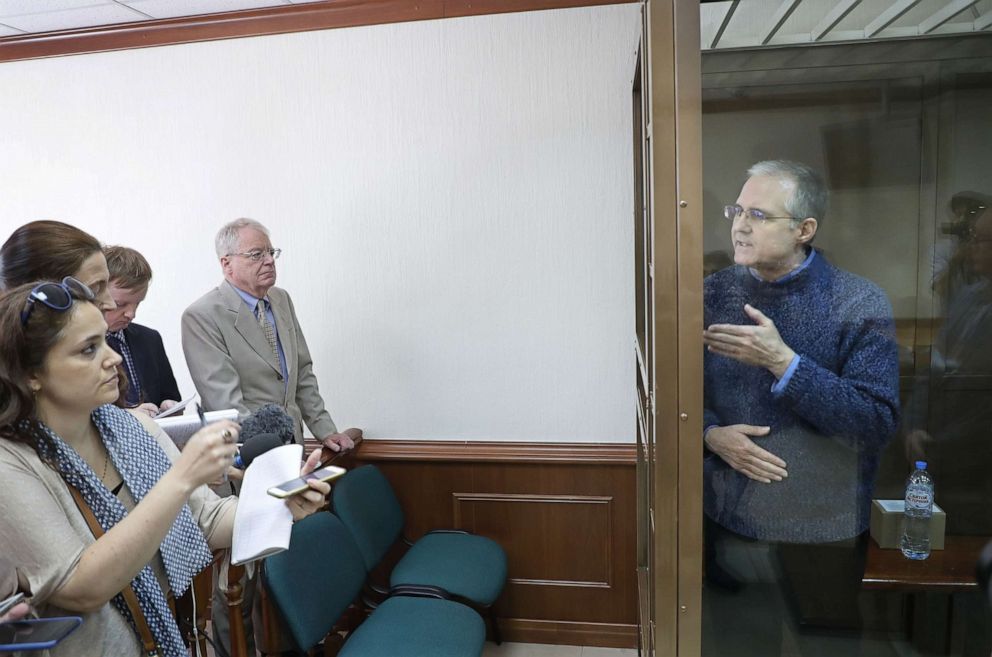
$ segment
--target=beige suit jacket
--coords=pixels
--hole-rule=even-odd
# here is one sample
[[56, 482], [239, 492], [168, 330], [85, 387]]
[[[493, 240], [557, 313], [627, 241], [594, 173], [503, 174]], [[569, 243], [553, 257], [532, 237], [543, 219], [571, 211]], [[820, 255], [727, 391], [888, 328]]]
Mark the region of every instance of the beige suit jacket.
[[303, 437], [302, 422], [306, 423], [316, 437], [322, 438], [337, 431], [322, 399], [313, 370], [311, 356], [289, 294], [276, 286], [270, 289], [267, 296], [275, 317], [279, 340], [284, 352], [289, 380], [284, 382], [279, 366], [252, 311], [231, 285], [226, 280], [188, 307], [182, 317], [182, 343], [187, 365], [204, 408], [208, 410], [235, 408], [244, 416], [268, 403], [279, 404], [294, 418], [296, 441], [302, 443]]

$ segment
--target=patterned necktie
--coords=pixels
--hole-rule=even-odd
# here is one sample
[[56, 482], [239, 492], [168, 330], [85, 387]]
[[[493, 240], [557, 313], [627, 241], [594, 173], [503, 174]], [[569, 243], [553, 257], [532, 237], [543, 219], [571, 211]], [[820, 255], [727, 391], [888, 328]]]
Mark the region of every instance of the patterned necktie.
[[129, 405], [138, 405], [141, 401], [142, 396], [140, 382], [134, 361], [128, 345], [124, 337], [123, 330], [116, 332], [108, 332], [106, 336], [108, 344], [123, 358], [126, 370], [129, 385], [125, 395], [125, 399]]
[[279, 364], [280, 362], [276, 337], [272, 325], [269, 323], [265, 309], [266, 300], [260, 299], [257, 304], [255, 310], [255, 316], [270, 347], [275, 363]]

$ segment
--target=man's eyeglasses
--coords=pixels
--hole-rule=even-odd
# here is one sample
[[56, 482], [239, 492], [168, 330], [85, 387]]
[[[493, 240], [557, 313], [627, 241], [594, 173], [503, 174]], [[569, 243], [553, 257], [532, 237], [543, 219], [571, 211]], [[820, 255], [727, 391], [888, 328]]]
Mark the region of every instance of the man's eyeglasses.
[[253, 262], [260, 262], [267, 255], [271, 256], [274, 260], [279, 258], [281, 254], [281, 249], [277, 248], [271, 248], [266, 250], [255, 250], [243, 253], [232, 253], [226, 254], [228, 257], [235, 256], [245, 257]]
[[756, 209], [745, 209], [741, 206], [737, 204], [733, 204], [724, 206], [724, 216], [727, 220], [732, 221], [736, 220], [739, 216], [743, 215], [747, 216], [750, 220], [759, 223], [763, 223], [771, 220], [780, 219], [794, 219], [794, 217], [788, 216], [772, 216], [765, 214], [762, 210]]
[[22, 326], [26, 326], [32, 313], [36, 303], [40, 302], [51, 309], [61, 312], [71, 308], [75, 299], [90, 301], [95, 301], [95, 295], [89, 287], [73, 277], [64, 277], [60, 283], [48, 282], [39, 284], [30, 291], [24, 309], [20, 315]]

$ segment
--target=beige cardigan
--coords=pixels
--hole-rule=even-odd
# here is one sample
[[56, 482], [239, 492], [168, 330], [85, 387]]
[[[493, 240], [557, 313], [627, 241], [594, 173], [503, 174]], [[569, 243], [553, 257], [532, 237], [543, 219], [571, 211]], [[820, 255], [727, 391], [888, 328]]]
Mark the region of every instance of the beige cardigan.
[[[141, 645], [136, 634], [110, 601], [92, 614], [78, 614], [46, 603], [71, 577], [85, 548], [95, 541], [62, 477], [42, 462], [31, 447], [21, 443], [0, 439], [0, 496], [4, 512], [0, 521], [0, 554], [15, 565], [22, 581], [27, 579], [32, 604], [41, 617], [81, 615], [84, 623], [50, 652], [52, 656], [142, 655]], [[188, 504], [211, 549], [230, 547], [237, 497], [219, 498], [205, 486], [200, 486], [190, 497]], [[165, 433], [148, 417], [138, 417], [173, 462], [180, 453]], [[151, 565], [164, 591], [168, 593], [168, 584], [161, 556], [157, 555]], [[125, 484], [118, 497], [130, 511], [135, 504]]]

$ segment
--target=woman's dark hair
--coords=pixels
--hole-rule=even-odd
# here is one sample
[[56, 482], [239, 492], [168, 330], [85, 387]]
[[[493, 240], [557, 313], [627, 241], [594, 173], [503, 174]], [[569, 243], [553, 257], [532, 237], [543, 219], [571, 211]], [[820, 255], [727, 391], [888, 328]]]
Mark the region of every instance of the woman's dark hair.
[[63, 312], [55, 311], [40, 303], [35, 304], [27, 327], [22, 326], [21, 316], [34, 283], [29, 283], [9, 289], [0, 296], [0, 438], [28, 443], [37, 451], [40, 443], [48, 439], [37, 418], [34, 395], [29, 386], [30, 377], [40, 370], [47, 354], [59, 340], [76, 309], [76, 305]]
[[57, 280], [76, 274], [85, 260], [102, 249], [100, 242], [89, 234], [73, 226], [59, 221], [44, 220], [27, 223], [15, 230], [0, 248], [0, 288], [11, 288], [34, 281]]
[[[34, 303], [27, 326], [22, 326], [21, 313], [25, 309], [29, 294], [39, 282], [33, 282], [9, 289], [0, 294], [0, 438], [30, 444], [40, 455], [39, 446], [48, 439], [38, 419], [35, 399], [28, 380], [40, 370], [49, 351], [57, 344], [80, 304], [88, 301], [76, 300], [71, 308], [64, 311], [53, 310], [42, 303]], [[127, 384], [125, 377], [117, 383], [121, 392], [119, 399], [123, 399]]]

